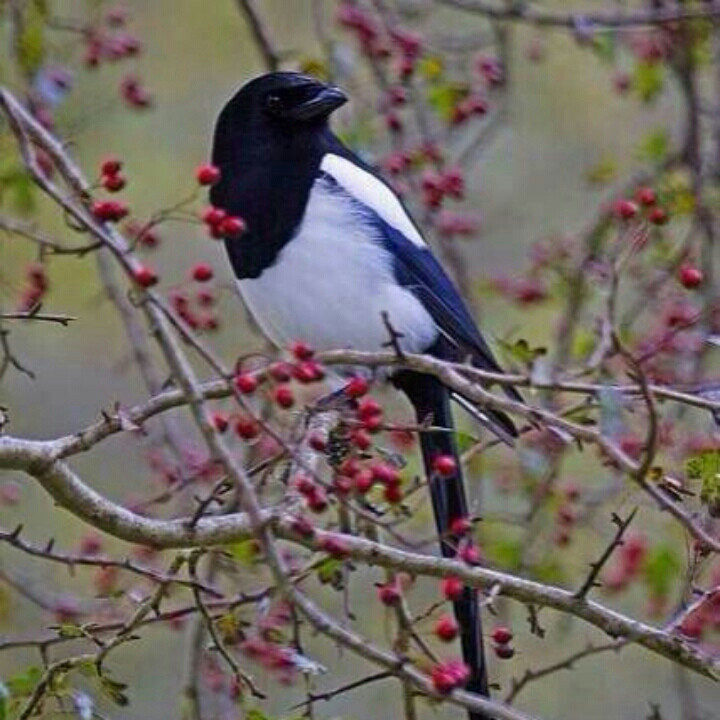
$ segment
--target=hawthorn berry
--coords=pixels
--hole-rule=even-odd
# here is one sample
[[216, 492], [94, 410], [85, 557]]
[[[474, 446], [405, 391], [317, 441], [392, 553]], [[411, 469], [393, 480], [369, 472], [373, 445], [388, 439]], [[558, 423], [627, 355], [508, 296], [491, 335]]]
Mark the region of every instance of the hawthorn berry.
[[212, 267], [206, 263], [198, 263], [191, 268], [191, 275], [192, 279], [197, 282], [206, 282], [212, 279], [214, 275]]
[[227, 216], [226, 212], [220, 208], [213, 206], [209, 206], [201, 213], [201, 218], [204, 223], [210, 226], [219, 226]]
[[133, 277], [137, 284], [144, 288], [148, 288], [154, 285], [158, 282], [158, 277], [155, 271], [147, 265], [140, 265], [133, 269]]
[[354, 476], [354, 487], [357, 492], [364, 495], [373, 487], [375, 480], [371, 471], [367, 469], [362, 469]]
[[654, 205], [657, 200], [657, 196], [654, 190], [648, 187], [641, 187], [636, 190], [635, 198], [639, 204], [648, 207]]
[[356, 376], [349, 381], [345, 388], [345, 394], [352, 398], [359, 398], [363, 396], [368, 392], [369, 384], [365, 378], [358, 376]]
[[276, 404], [280, 407], [286, 409], [290, 408], [294, 405], [295, 401], [294, 395], [291, 389], [285, 385], [280, 385], [273, 390], [273, 398]]
[[372, 439], [367, 430], [361, 429], [356, 429], [351, 434], [351, 441], [359, 450], [364, 451], [369, 449], [372, 445]]
[[311, 538], [315, 535], [315, 530], [311, 522], [306, 518], [302, 516], [295, 516], [291, 522], [291, 527], [294, 532], [304, 538]]
[[494, 642], [498, 644], [506, 644], [512, 641], [514, 636], [512, 632], [508, 627], [504, 626], [496, 626], [492, 631], [491, 636]]
[[687, 289], [693, 289], [698, 287], [703, 281], [703, 272], [698, 268], [688, 264], [681, 265], [679, 272], [679, 279], [681, 284]]
[[382, 425], [383, 421], [381, 415], [374, 415], [363, 419], [362, 423], [363, 427], [367, 432], [372, 433], [377, 433], [382, 429]]
[[311, 448], [317, 452], [325, 452], [327, 449], [327, 437], [323, 434], [319, 432], [313, 432], [308, 439], [308, 443]]
[[366, 420], [371, 417], [381, 415], [383, 411], [381, 406], [374, 398], [368, 397], [364, 397], [357, 406], [357, 416], [362, 420]]
[[254, 439], [259, 435], [260, 429], [257, 423], [253, 418], [247, 417], [240, 417], [235, 420], [234, 428], [237, 435], [244, 440], [250, 440]]
[[241, 373], [235, 376], [234, 381], [235, 386], [240, 393], [248, 395], [253, 393], [257, 388], [259, 383], [257, 378], [254, 374], [248, 373]]
[[433, 629], [435, 635], [442, 641], [449, 642], [453, 640], [457, 637], [459, 630], [458, 622], [449, 614], [442, 614], [437, 620]]
[[396, 581], [377, 586], [378, 596], [380, 602], [387, 606], [392, 606], [397, 605], [400, 601], [402, 596], [401, 591]]
[[97, 220], [104, 222], [116, 222], [122, 219], [128, 215], [129, 209], [127, 205], [121, 201], [109, 200], [101, 200], [93, 202], [91, 209], [92, 213]]
[[638, 207], [636, 203], [627, 199], [620, 199], [615, 204], [614, 210], [617, 217], [623, 220], [629, 220], [635, 217], [638, 211]]
[[444, 597], [448, 600], [457, 600], [462, 597], [465, 587], [461, 579], [455, 576], [449, 576], [442, 579], [441, 584], [441, 590]]
[[292, 376], [292, 367], [289, 363], [283, 362], [275, 362], [269, 367], [268, 371], [271, 377], [278, 382], [286, 382], [290, 380]]
[[349, 552], [345, 543], [339, 538], [332, 535], [326, 535], [319, 540], [318, 545], [320, 549], [325, 551], [331, 556], [338, 559], [342, 559], [348, 556]]
[[472, 523], [468, 517], [457, 517], [452, 520], [450, 524], [450, 530], [453, 535], [461, 536], [467, 534], [472, 528]]
[[314, 354], [314, 350], [304, 342], [300, 341], [296, 341], [290, 345], [290, 350], [296, 359], [302, 361], [311, 359]]
[[438, 455], [433, 461], [433, 470], [442, 477], [451, 477], [457, 473], [457, 463], [453, 457], [449, 455]]
[[373, 477], [376, 481], [388, 486], [399, 485], [401, 481], [399, 470], [389, 463], [377, 461], [370, 465], [369, 469]]
[[219, 224], [219, 233], [224, 237], [231, 239], [236, 239], [242, 236], [246, 230], [246, 223], [240, 216], [226, 216]]
[[109, 192], [118, 192], [124, 188], [126, 184], [126, 180], [124, 176], [118, 173], [119, 174], [106, 175], [102, 177], [101, 182], [102, 186]]
[[195, 175], [197, 182], [202, 186], [208, 186], [216, 184], [221, 179], [221, 171], [217, 166], [208, 163], [206, 164], [201, 164], [196, 168]]
[[228, 416], [224, 413], [216, 412], [212, 414], [211, 420], [214, 427], [219, 433], [223, 433], [227, 430], [229, 423]]
[[119, 173], [122, 168], [122, 161], [115, 157], [109, 157], [102, 161], [100, 168], [101, 175], [106, 176], [113, 176]]
[[494, 649], [495, 655], [500, 659], [510, 659], [514, 656], [515, 652], [514, 648], [508, 645], [495, 645], [493, 649]]
[[478, 547], [472, 543], [464, 543], [458, 552], [458, 557], [463, 561], [469, 565], [479, 565], [482, 561], [482, 555]]
[[393, 504], [397, 504], [401, 502], [403, 495], [402, 490], [399, 484], [394, 484], [392, 485], [386, 485], [383, 491], [383, 496], [386, 502]]
[[669, 221], [669, 216], [667, 212], [664, 208], [660, 207], [655, 207], [651, 209], [648, 215], [648, 221], [652, 224], [658, 226], [666, 225]]
[[445, 694], [460, 686], [464, 685], [470, 677], [470, 671], [467, 665], [459, 660], [448, 660], [433, 667], [431, 673], [431, 680], [436, 691], [440, 693]]

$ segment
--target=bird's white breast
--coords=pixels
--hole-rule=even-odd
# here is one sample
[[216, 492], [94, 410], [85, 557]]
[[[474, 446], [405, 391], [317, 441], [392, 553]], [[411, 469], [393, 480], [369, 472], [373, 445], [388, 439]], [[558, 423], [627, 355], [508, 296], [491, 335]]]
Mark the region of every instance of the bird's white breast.
[[438, 332], [430, 315], [412, 293], [398, 285], [392, 270], [392, 259], [380, 242], [373, 238], [373, 226], [365, 221], [354, 202], [321, 175], [313, 185], [304, 217], [295, 236], [283, 249], [273, 265], [265, 269], [258, 278], [237, 281], [241, 295], [260, 327], [276, 345], [285, 346], [295, 340], [303, 340], [319, 350], [348, 348], [371, 351], [380, 349], [390, 339], [381, 314], [387, 312], [392, 326], [403, 335], [401, 346], [409, 352], [421, 352], [431, 345]]

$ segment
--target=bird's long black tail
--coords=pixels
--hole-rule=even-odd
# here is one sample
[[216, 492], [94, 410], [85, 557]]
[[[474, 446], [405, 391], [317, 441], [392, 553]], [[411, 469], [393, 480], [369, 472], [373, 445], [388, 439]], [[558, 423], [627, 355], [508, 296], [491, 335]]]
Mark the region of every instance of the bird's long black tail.
[[[468, 516], [467, 500], [456, 441], [453, 432], [434, 431], [421, 433], [421, 447], [426, 473], [430, 479], [434, 459], [439, 455], [451, 455], [456, 461], [457, 468], [455, 476], [431, 479], [430, 486], [432, 504], [443, 557], [452, 557], [456, 555], [459, 538], [450, 533], [450, 524], [455, 518]], [[466, 688], [471, 691], [487, 697], [489, 692], [477, 591], [465, 587], [462, 597], [454, 603], [454, 612], [460, 628], [463, 660], [471, 669], [471, 676]], [[431, 417], [433, 425], [444, 428], [453, 428], [449, 392], [436, 378], [411, 372], [404, 372], [396, 376], [395, 384], [406, 393], [414, 407], [419, 423]], [[487, 715], [469, 712], [470, 720], [489, 720]]]

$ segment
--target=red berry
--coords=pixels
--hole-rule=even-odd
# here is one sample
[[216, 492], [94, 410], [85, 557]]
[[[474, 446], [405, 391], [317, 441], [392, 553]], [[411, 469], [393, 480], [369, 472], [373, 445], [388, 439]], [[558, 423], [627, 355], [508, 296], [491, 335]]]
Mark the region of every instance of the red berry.
[[271, 365], [268, 371], [273, 379], [279, 382], [286, 382], [290, 380], [292, 376], [292, 367], [289, 363], [281, 362], [276, 362]]
[[305, 343], [300, 341], [296, 341], [291, 345], [290, 350], [297, 360], [303, 361], [304, 360], [309, 360], [314, 355], [314, 351]]
[[109, 157], [102, 162], [100, 170], [102, 175], [106, 176], [110, 176], [115, 175], [121, 171], [122, 165], [122, 161], [115, 157]]
[[260, 428], [253, 418], [247, 417], [241, 417], [235, 420], [234, 428], [237, 435], [244, 440], [251, 440], [255, 438], [259, 435]]
[[101, 183], [105, 189], [111, 192], [118, 192], [124, 188], [126, 184], [126, 180], [124, 176], [120, 174], [116, 174], [112, 175], [104, 175], [102, 178]]
[[433, 470], [442, 477], [451, 477], [457, 473], [457, 464], [454, 458], [449, 455], [440, 455], [435, 458], [433, 462]]
[[102, 200], [93, 202], [91, 210], [96, 219], [105, 222], [115, 222], [120, 220], [127, 216], [129, 212], [128, 206], [124, 202], [109, 200]]
[[297, 516], [292, 519], [291, 526], [292, 530], [303, 538], [311, 538], [315, 535], [315, 530], [311, 522], [306, 518], [301, 516]]
[[369, 433], [363, 429], [355, 429], [351, 435], [351, 441], [358, 449], [363, 451], [369, 449], [372, 444], [372, 439]]
[[436, 690], [441, 693], [445, 694], [457, 687], [464, 685], [470, 677], [470, 670], [461, 660], [450, 660], [434, 666], [431, 672], [431, 679]]
[[238, 390], [240, 392], [244, 394], [252, 394], [257, 388], [259, 383], [257, 378], [255, 375], [248, 373], [240, 373], [235, 377], [234, 382], [235, 386]]
[[443, 596], [448, 600], [457, 600], [461, 598], [463, 594], [465, 586], [460, 578], [453, 576], [449, 576], [441, 580], [441, 588]]
[[310, 383], [321, 380], [324, 376], [324, 371], [320, 365], [314, 361], [310, 360], [301, 362], [292, 368], [293, 377], [300, 382], [304, 384]]
[[319, 548], [335, 558], [341, 559], [347, 557], [349, 553], [348, 549], [344, 542], [341, 539], [331, 535], [323, 536], [318, 543]]
[[638, 207], [636, 203], [630, 200], [624, 199], [619, 199], [615, 205], [615, 212], [618, 217], [624, 220], [629, 220], [636, 216], [638, 211]]
[[442, 614], [437, 620], [434, 626], [434, 634], [440, 639], [446, 642], [452, 641], [457, 637], [459, 630], [458, 622], [449, 614]]
[[638, 203], [647, 207], [655, 204], [657, 200], [656, 192], [651, 188], [647, 187], [641, 187], [636, 190], [635, 197]]
[[311, 448], [317, 452], [322, 452], [326, 451], [327, 447], [327, 437], [323, 434], [319, 432], [315, 432], [308, 438], [308, 443]]
[[357, 376], [351, 379], [345, 388], [345, 393], [352, 398], [357, 398], [361, 397], [367, 393], [369, 386], [368, 382], [365, 378]]
[[399, 484], [394, 484], [392, 485], [386, 485], [383, 492], [383, 496], [386, 502], [393, 504], [397, 504], [401, 502], [403, 495], [402, 490]]
[[378, 415], [374, 415], [366, 418], [362, 421], [363, 427], [367, 432], [371, 433], [375, 433], [379, 432], [382, 428], [383, 421], [382, 416]]
[[149, 267], [144, 265], [140, 265], [133, 269], [133, 276], [138, 285], [144, 288], [148, 288], [154, 285], [158, 282], [158, 277], [155, 271]]
[[327, 497], [323, 489], [318, 487], [315, 487], [314, 491], [310, 493], [306, 496], [306, 501], [310, 510], [315, 513], [322, 513], [327, 509], [328, 505]]
[[385, 118], [385, 122], [388, 129], [392, 132], [400, 132], [403, 128], [403, 124], [399, 114], [393, 111], [391, 111], [386, 114]]
[[342, 475], [334, 475], [332, 486], [337, 495], [344, 496], [348, 495], [353, 490], [353, 479]]
[[648, 215], [648, 221], [652, 224], [659, 226], [666, 225], [669, 220], [669, 216], [667, 212], [664, 208], [660, 207], [656, 207], [652, 209]]
[[201, 218], [203, 222], [212, 227], [220, 225], [227, 216], [226, 212], [218, 207], [210, 206], [205, 209], [201, 215]]
[[689, 264], [684, 264], [679, 271], [679, 278], [682, 285], [688, 289], [693, 289], [698, 287], [703, 281], [703, 274], [701, 270]]
[[572, 508], [566, 505], [562, 505], [557, 512], [558, 521], [563, 525], [570, 526], [574, 524], [575, 520], [575, 514]]
[[368, 397], [364, 397], [358, 405], [357, 412], [358, 417], [362, 420], [366, 420], [371, 417], [381, 415], [383, 411], [381, 406], [374, 398]]
[[216, 184], [220, 180], [221, 172], [217, 166], [210, 164], [202, 164], [196, 168], [195, 175], [198, 183], [203, 186], [207, 186]]
[[512, 647], [508, 645], [504, 645], [500, 644], [494, 646], [494, 651], [497, 657], [501, 659], [510, 659], [515, 655], [515, 651]]
[[512, 641], [514, 636], [512, 632], [508, 627], [504, 626], [497, 626], [492, 630], [491, 636], [494, 642], [500, 644], [506, 644]]
[[373, 487], [375, 480], [371, 471], [367, 469], [361, 469], [354, 478], [354, 485], [357, 492], [364, 495]]
[[387, 486], [396, 486], [400, 485], [401, 481], [399, 470], [391, 464], [383, 462], [374, 462], [369, 468], [375, 481], [379, 482]]
[[192, 279], [198, 282], [206, 282], [212, 279], [214, 274], [211, 266], [206, 263], [197, 263], [191, 270], [191, 275]]
[[402, 597], [401, 590], [396, 582], [391, 582], [378, 586], [378, 597], [383, 604], [387, 606], [393, 606], [399, 603]]
[[478, 547], [471, 543], [466, 543], [458, 550], [458, 557], [463, 561], [470, 565], [479, 565], [482, 561], [482, 555]]
[[459, 536], [464, 535], [469, 532], [472, 528], [472, 524], [469, 518], [465, 517], [457, 517], [451, 521], [450, 526], [450, 530], [453, 535]]
[[273, 397], [278, 406], [287, 409], [293, 406], [295, 402], [295, 398], [291, 389], [285, 385], [282, 385], [275, 388], [273, 392]]
[[219, 223], [219, 231], [222, 236], [233, 239], [236, 239], [242, 236], [246, 230], [246, 225], [243, 219], [237, 216], [228, 216]]
[[102, 550], [102, 538], [96, 533], [91, 531], [81, 539], [80, 548], [81, 555], [96, 555]]
[[227, 430], [229, 422], [226, 413], [216, 412], [212, 414], [212, 423], [215, 428], [219, 433], [223, 433]]

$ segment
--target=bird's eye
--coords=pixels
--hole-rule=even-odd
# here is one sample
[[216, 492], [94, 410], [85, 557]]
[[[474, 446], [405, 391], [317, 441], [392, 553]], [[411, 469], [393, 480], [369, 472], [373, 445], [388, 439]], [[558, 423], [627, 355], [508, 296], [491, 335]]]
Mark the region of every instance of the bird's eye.
[[273, 113], [279, 112], [282, 108], [283, 104], [281, 99], [278, 95], [272, 94], [267, 96], [266, 101], [266, 106], [267, 110]]

